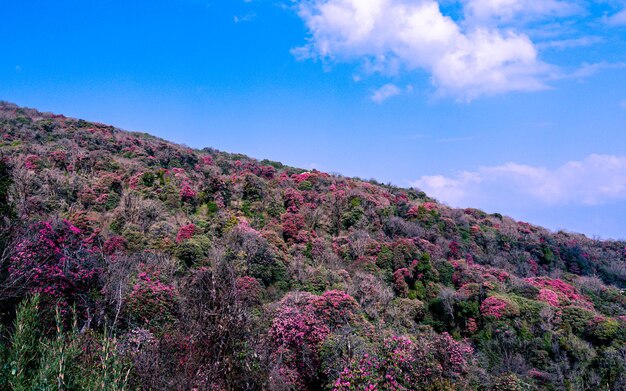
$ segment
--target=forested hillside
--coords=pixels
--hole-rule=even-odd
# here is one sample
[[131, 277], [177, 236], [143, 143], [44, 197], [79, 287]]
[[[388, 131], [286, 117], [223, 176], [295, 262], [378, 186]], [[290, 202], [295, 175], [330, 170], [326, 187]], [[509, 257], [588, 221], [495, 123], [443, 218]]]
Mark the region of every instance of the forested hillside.
[[195, 150], [148, 135], [0, 103], [0, 314], [2, 321], [0, 359], [0, 389], [15, 390], [585, 390], [626, 390], [626, 242], [593, 240], [579, 234], [556, 232], [475, 209], [454, 209], [441, 204], [421, 191], [301, 169], [211, 149]]

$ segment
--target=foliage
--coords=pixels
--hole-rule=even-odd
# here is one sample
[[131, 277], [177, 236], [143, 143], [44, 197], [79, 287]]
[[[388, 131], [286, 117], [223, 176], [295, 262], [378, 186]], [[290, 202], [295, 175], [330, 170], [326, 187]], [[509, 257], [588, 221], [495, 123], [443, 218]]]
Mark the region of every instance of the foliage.
[[475, 209], [453, 209], [416, 190], [292, 167], [211, 149], [195, 150], [144, 134], [124, 132], [113, 127], [0, 103], [0, 322], [3, 327], [1, 389], [30, 390], [34, 389], [333, 390], [363, 389], [418, 390], [625, 389], [626, 297], [626, 242], [600, 241], [569, 232], [556, 232]]
[[56, 308], [55, 325], [53, 333], [45, 333], [40, 320], [39, 296], [35, 295], [21, 302], [17, 310], [13, 331], [8, 345], [4, 346], [6, 354], [3, 358], [0, 382], [4, 389], [19, 390], [81, 390], [118, 391], [127, 389], [127, 383], [131, 368], [118, 353], [117, 340], [104, 334], [87, 339], [77, 330], [76, 317], [69, 330], [65, 330], [59, 307]]
[[48, 302], [58, 302], [63, 308], [63, 312], [67, 311], [69, 305], [73, 303], [84, 304], [88, 299], [87, 295], [98, 281], [100, 255], [89, 238], [85, 238], [83, 232], [68, 221], [44, 221], [30, 225], [27, 231], [27, 235], [18, 242], [9, 263], [9, 279], [27, 289], [27, 293], [40, 293]]
[[126, 302], [126, 310], [130, 318], [130, 321], [141, 326], [151, 328], [159, 328], [173, 321], [176, 307], [176, 295], [174, 287], [162, 281], [160, 275], [156, 272], [150, 272], [142, 271], [133, 279], [131, 279], [132, 288], [128, 295]]

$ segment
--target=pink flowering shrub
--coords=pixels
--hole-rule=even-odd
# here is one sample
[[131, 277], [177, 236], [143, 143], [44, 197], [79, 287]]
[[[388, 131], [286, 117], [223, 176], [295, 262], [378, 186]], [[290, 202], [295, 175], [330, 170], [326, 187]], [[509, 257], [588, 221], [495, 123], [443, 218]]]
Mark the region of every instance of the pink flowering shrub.
[[406, 214], [408, 218], [417, 218], [419, 215], [419, 207], [414, 205], [409, 208]]
[[305, 173], [297, 174], [293, 174], [291, 177], [295, 182], [299, 184], [304, 181], [312, 181], [312, 180], [315, 176], [315, 174], [311, 172], [303, 172]]
[[100, 254], [90, 241], [83, 237], [82, 231], [64, 219], [63, 221], [45, 221], [33, 224], [28, 228], [29, 235], [21, 239], [15, 247], [14, 255], [10, 258], [8, 271], [11, 279], [22, 287], [26, 288], [31, 292], [41, 294], [64, 305], [70, 304], [80, 297], [85, 296], [97, 285], [100, 268]]
[[357, 311], [359, 307], [355, 299], [342, 291], [333, 290], [326, 292], [320, 296], [308, 294], [288, 295], [283, 299], [270, 328], [268, 332], [268, 338], [272, 347], [271, 360], [282, 367], [281, 372], [292, 375], [295, 371], [298, 375], [294, 385], [295, 389], [306, 389], [306, 385], [320, 373], [320, 351], [321, 345], [329, 334], [341, 326], [347, 324], [358, 325]]
[[297, 241], [299, 236], [300, 231], [304, 228], [305, 224], [304, 217], [299, 213], [295, 207], [290, 207], [285, 214], [282, 215], [282, 220], [283, 236], [286, 241]]
[[459, 259], [461, 256], [461, 249], [459, 243], [455, 241], [451, 241], [449, 245], [449, 259]]
[[315, 315], [326, 323], [329, 327], [333, 328], [339, 325], [348, 323], [352, 320], [359, 306], [354, 298], [344, 292], [337, 290], [332, 290], [324, 293], [320, 296], [315, 297], [310, 300], [310, 305]]
[[[593, 305], [587, 298], [579, 294], [575, 287], [559, 279], [552, 279], [545, 277], [537, 277], [533, 278], [527, 278], [525, 281], [542, 290], [549, 290], [556, 294], [560, 303], [565, 304], [573, 303], [582, 307], [592, 309]], [[547, 293], [544, 293], [544, 298], [545, 296]]]
[[424, 382], [439, 372], [439, 365], [434, 360], [432, 341], [428, 340], [420, 340], [419, 345], [409, 338], [401, 336], [394, 336], [384, 340], [381, 353], [380, 354], [385, 360], [384, 366], [386, 371], [384, 378], [385, 380], [404, 388], [414, 384]]
[[260, 300], [262, 289], [261, 285], [258, 280], [252, 277], [248, 276], [244, 276], [242, 277], [238, 277], [235, 282], [235, 294], [238, 301], [245, 303], [254, 304], [258, 304]]
[[480, 285], [476, 283], [468, 283], [463, 285], [456, 291], [456, 295], [460, 298], [464, 299], [465, 300], [478, 296], [480, 292]]
[[376, 355], [365, 355], [353, 358], [350, 363], [340, 374], [333, 384], [332, 391], [383, 390], [414, 390], [417, 385], [426, 383], [433, 373], [437, 372], [437, 366], [431, 353], [424, 350], [420, 350], [412, 340], [406, 337], [394, 336], [383, 340]]
[[176, 242], [180, 243], [186, 240], [192, 238], [195, 232], [195, 224], [191, 223], [180, 228], [176, 238]]
[[276, 170], [273, 166], [261, 166], [259, 169], [258, 175], [266, 179], [273, 179], [275, 174]]
[[553, 291], [552, 290], [543, 288], [542, 290], [541, 288], [537, 297], [537, 300], [544, 302], [550, 305], [550, 306], [557, 307], [559, 306], [559, 298], [557, 294]]
[[180, 195], [181, 201], [186, 202], [190, 202], [194, 200], [197, 194], [195, 190], [193, 190], [189, 183], [185, 181], [182, 185], [180, 192]]
[[362, 356], [353, 358], [333, 383], [332, 391], [383, 390], [405, 390], [428, 389], [428, 385], [443, 379], [457, 379], [468, 372], [472, 361], [473, 348], [464, 342], [455, 341], [450, 335], [444, 333], [440, 335], [427, 335], [421, 336], [415, 341], [407, 337], [393, 336], [383, 340], [376, 355], [365, 354]]
[[124, 252], [127, 247], [127, 241], [124, 237], [115, 235], [107, 239], [103, 245], [103, 253], [109, 255], [113, 255], [119, 252]]
[[491, 296], [484, 300], [480, 306], [480, 310], [481, 314], [485, 317], [491, 317], [497, 319], [519, 315], [519, 308], [512, 302], [508, 299], [504, 297], [498, 296]]
[[379, 360], [376, 356], [371, 356], [367, 354], [360, 357], [356, 357], [351, 360], [350, 365], [343, 370], [333, 384], [332, 391], [373, 391], [381, 389], [380, 387], [386, 383], [391, 387], [397, 387], [397, 383], [386, 380], [381, 372], [381, 364]]
[[412, 289], [417, 291], [417, 297], [424, 298], [433, 292], [432, 287], [434, 282], [438, 281], [439, 277], [439, 273], [433, 268], [428, 255], [421, 256], [420, 260], [413, 259], [408, 267], [404, 267], [397, 270], [393, 273], [393, 286], [397, 296], [406, 297]]
[[279, 310], [272, 322], [268, 334], [268, 341], [271, 347], [270, 359], [278, 368], [278, 372], [290, 375], [282, 380], [292, 384], [295, 389], [306, 390], [306, 385], [317, 377], [320, 365], [319, 350], [321, 344], [330, 332], [329, 328], [307, 308], [302, 309], [291, 306], [283, 306]]
[[292, 188], [287, 188], [283, 196], [285, 207], [289, 208], [292, 207], [298, 208], [304, 204], [304, 198], [301, 192], [297, 190]]
[[41, 168], [42, 168], [43, 164], [40, 157], [37, 155], [29, 155], [25, 158], [24, 162], [24, 166], [29, 170], [37, 170]]
[[452, 277], [452, 281], [456, 286], [461, 287], [467, 284], [482, 284], [485, 289], [492, 290], [496, 290], [504, 283], [508, 282], [511, 278], [510, 274], [503, 270], [478, 264], [473, 262], [469, 256], [469, 261], [455, 260], [457, 261], [451, 261], [454, 271]]
[[97, 196], [92, 189], [88, 187], [83, 187], [78, 193], [78, 198], [83, 205], [83, 206], [87, 207], [94, 204], [96, 201]]
[[66, 168], [68, 164], [68, 160], [67, 153], [64, 151], [56, 150], [58, 151], [54, 151], [50, 152], [49, 157], [50, 161], [51, 161], [59, 168], [64, 169]]
[[403, 297], [407, 297], [409, 290], [409, 286], [405, 279], [410, 278], [410, 271], [406, 268], [397, 269], [393, 274], [394, 289], [397, 295]]
[[206, 166], [211, 165], [213, 164], [213, 160], [211, 156], [209, 155], [205, 155], [200, 158], [200, 160], [201, 164]]
[[478, 330], [478, 326], [474, 318], [468, 318], [466, 322], [466, 330], [469, 334], [473, 334], [474, 333]]
[[176, 292], [174, 287], [162, 281], [158, 272], [150, 271], [141, 271], [134, 279], [131, 290], [126, 299], [126, 311], [133, 322], [149, 328], [159, 328], [173, 320], [176, 306]]
[[445, 332], [438, 335], [434, 338], [435, 351], [439, 362], [442, 368], [444, 376], [453, 378], [458, 377], [468, 372], [471, 359], [474, 350], [471, 346], [464, 342], [457, 341]]
[[433, 202], [426, 202], [421, 205], [421, 206], [425, 208], [425, 209], [430, 211], [431, 210], [437, 210], [438, 208], [437, 204]]
[[549, 381], [550, 375], [550, 374], [539, 370], [535, 368], [531, 368], [527, 373], [527, 376], [535, 380], [538, 384], [543, 386], [543, 385]]

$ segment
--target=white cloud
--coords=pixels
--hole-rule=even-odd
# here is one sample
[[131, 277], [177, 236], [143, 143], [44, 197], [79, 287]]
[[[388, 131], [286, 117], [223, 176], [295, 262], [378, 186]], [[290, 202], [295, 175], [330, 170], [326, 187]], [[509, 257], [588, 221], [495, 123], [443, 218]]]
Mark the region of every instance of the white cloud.
[[238, 16], [238, 15], [233, 16], [233, 19], [234, 23], [238, 24], [239, 23], [251, 22], [256, 16], [257, 15], [253, 13], [249, 13], [247, 14], [242, 15]]
[[394, 84], [386, 84], [381, 87], [373, 92], [371, 96], [371, 100], [379, 104], [390, 98], [401, 94], [402, 90]]
[[592, 46], [592, 45], [604, 42], [604, 40], [602, 37], [594, 36], [587, 36], [579, 38], [558, 40], [543, 42], [535, 46], [542, 49], [552, 48], [561, 50], [566, 49], [580, 47]]
[[569, 162], [555, 169], [511, 163], [498, 166], [482, 167], [473, 172], [462, 172], [450, 177], [440, 176], [423, 176], [412, 184], [430, 195], [454, 206], [481, 206], [498, 205], [508, 202], [513, 204], [528, 201], [545, 205], [598, 205], [618, 201], [626, 201], [626, 156], [600, 155], [593, 154], [580, 161]]
[[462, 205], [471, 196], [469, 192], [471, 188], [479, 186], [482, 180], [481, 176], [477, 173], [467, 172], [461, 172], [453, 178], [446, 177], [441, 175], [427, 176], [423, 176], [412, 184], [417, 187], [426, 192], [428, 195], [456, 206]]
[[[387, 74], [397, 74], [404, 71], [425, 70], [430, 73], [432, 82], [439, 93], [454, 96], [460, 99], [469, 100], [481, 95], [488, 95], [516, 91], [530, 91], [546, 88], [543, 78], [552, 68], [540, 60], [536, 48], [528, 36], [510, 29], [501, 29], [488, 25], [473, 24], [465, 28], [441, 12], [438, 1], [431, 0], [301, 0], [298, 4], [298, 10], [310, 33], [308, 44], [294, 51], [300, 58], [319, 58], [329, 61], [361, 61], [366, 71]], [[486, 1], [471, 0], [472, 12], [486, 15]], [[494, 4], [509, 1], [527, 6], [538, 2], [523, 0], [491, 0]], [[550, 0], [548, 10], [556, 9], [562, 3]], [[546, 8], [537, 4], [536, 14]], [[509, 18], [498, 13], [497, 18]]]
[[486, 24], [498, 24], [524, 21], [539, 20], [554, 17], [563, 17], [579, 13], [584, 10], [574, 2], [570, 1], [543, 0], [463, 0], [466, 19], [471, 23], [483, 25]]
[[621, 26], [626, 25], [626, 8], [613, 15], [606, 18], [605, 17], [605, 22], [610, 25], [615, 26]]
[[612, 69], [621, 69], [626, 68], [626, 63], [622, 62], [615, 63], [603, 62], [587, 64], [589, 63], [584, 63], [577, 69], [571, 72], [567, 73], [560, 71], [554, 73], [549, 77], [554, 80], [567, 79], [582, 79], [587, 78], [602, 71]]

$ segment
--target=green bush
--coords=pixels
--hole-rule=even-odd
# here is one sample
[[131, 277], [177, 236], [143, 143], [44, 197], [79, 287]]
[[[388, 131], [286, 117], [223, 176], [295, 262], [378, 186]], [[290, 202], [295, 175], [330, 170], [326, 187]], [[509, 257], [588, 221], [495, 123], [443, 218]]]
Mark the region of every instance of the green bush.
[[96, 335], [94, 340], [99, 348], [94, 351], [95, 357], [87, 361], [85, 355], [86, 348], [81, 346], [82, 340], [75, 318], [69, 330], [65, 330], [61, 312], [57, 306], [53, 330], [48, 333], [43, 333], [41, 313], [39, 311], [39, 296], [35, 296], [24, 300], [18, 306], [13, 331], [10, 336], [8, 345], [2, 346], [2, 363], [0, 375], [0, 388], [13, 391], [54, 390], [72, 391], [77, 390], [118, 391], [127, 390], [127, 382], [131, 369], [130, 365], [122, 359], [118, 352], [116, 339], [104, 335]]
[[211, 247], [211, 242], [206, 236], [200, 235], [196, 235], [196, 236], [177, 244], [175, 248], [175, 255], [189, 267], [198, 262], [206, 258]]

